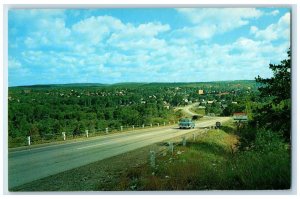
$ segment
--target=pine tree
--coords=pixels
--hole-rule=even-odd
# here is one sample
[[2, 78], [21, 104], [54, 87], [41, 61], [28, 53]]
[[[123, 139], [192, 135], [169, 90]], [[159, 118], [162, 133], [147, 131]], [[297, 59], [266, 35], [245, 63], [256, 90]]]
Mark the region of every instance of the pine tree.
[[286, 53], [288, 54], [288, 58], [282, 61], [279, 65], [274, 64], [270, 64], [269, 67], [273, 72], [273, 77], [264, 79], [259, 76], [256, 79], [257, 82], [261, 84], [261, 86], [259, 89], [261, 97], [268, 99], [265, 105], [255, 111], [256, 112], [254, 120], [264, 127], [280, 133], [288, 140], [290, 140], [291, 122], [291, 52], [290, 50]]

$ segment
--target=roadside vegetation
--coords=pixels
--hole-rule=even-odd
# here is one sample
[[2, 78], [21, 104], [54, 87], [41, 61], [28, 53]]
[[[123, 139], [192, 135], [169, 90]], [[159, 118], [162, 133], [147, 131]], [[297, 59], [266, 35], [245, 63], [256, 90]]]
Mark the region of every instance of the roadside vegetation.
[[287, 144], [285, 144], [281, 138], [271, 136], [270, 132], [260, 131], [251, 148], [244, 150], [240, 149], [239, 137], [236, 134], [236, 126], [232, 123], [224, 125], [220, 130], [209, 130], [207, 134], [199, 138], [195, 141], [188, 141], [186, 146], [181, 146], [177, 147], [173, 154], [157, 158], [155, 169], [148, 164], [142, 165], [136, 168], [131, 169], [122, 176], [117, 190], [258, 190], [281, 189], [289, 189], [291, 180], [290, 169], [290, 152]]
[[199, 114], [200, 116], [204, 116], [205, 114], [205, 108], [201, 108], [195, 107], [197, 108], [192, 108], [191, 111], [193, 111], [195, 113]]

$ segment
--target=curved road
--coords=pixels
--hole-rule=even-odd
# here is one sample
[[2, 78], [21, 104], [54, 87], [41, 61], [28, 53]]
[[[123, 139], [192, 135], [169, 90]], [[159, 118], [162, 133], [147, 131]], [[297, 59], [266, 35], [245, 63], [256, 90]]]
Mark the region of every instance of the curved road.
[[182, 110], [182, 112], [189, 116], [200, 115], [196, 113], [191, 111], [190, 109], [194, 107], [199, 105], [199, 102], [197, 102], [183, 107], [178, 107], [174, 109], [177, 110]]
[[[182, 130], [178, 129], [177, 126], [159, 127], [149, 129], [137, 130], [125, 133], [121, 133], [91, 138], [88, 138], [84, 141], [47, 146], [43, 146], [36, 148], [29, 148], [25, 150], [8, 152], [8, 186], [11, 188], [45, 177], [81, 166], [126, 152], [159, 142], [183, 135], [197, 130], [198, 129]], [[196, 123], [196, 128], [210, 126], [214, 125], [216, 121], [224, 122], [230, 119], [228, 118], [211, 118], [208, 120]]]

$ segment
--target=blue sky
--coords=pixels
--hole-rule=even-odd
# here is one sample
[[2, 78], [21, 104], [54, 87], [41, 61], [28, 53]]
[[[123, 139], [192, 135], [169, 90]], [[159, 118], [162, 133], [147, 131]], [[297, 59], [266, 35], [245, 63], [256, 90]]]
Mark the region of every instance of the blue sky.
[[87, 83], [147, 82], [194, 82], [251, 79], [259, 75], [263, 77], [270, 77], [272, 73], [268, 67], [268, 63], [277, 63], [286, 57], [286, 52], [290, 45], [290, 10], [286, 8], [179, 8], [99, 9], [14, 9], [8, 11], [8, 76], [9, 86], [42, 84]]

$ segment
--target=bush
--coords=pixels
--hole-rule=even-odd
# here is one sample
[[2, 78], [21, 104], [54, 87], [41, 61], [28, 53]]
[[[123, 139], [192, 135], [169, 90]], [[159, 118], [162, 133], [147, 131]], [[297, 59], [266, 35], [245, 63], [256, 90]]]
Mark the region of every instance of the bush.
[[[291, 184], [291, 163], [290, 152], [282, 136], [270, 130], [261, 129], [255, 134], [255, 138], [252, 143], [252, 148], [249, 150], [239, 152], [237, 155], [231, 162], [227, 172], [229, 176], [226, 177], [226, 181], [229, 182], [228, 187], [230, 189], [249, 189], [254, 190], [277, 189], [289, 189]], [[228, 179], [233, 179], [229, 181]]]
[[284, 141], [283, 137], [281, 135], [270, 130], [261, 129], [257, 131], [256, 136], [254, 143], [254, 148], [256, 151], [267, 152], [272, 152], [285, 151], [285, 146], [287, 145]]

